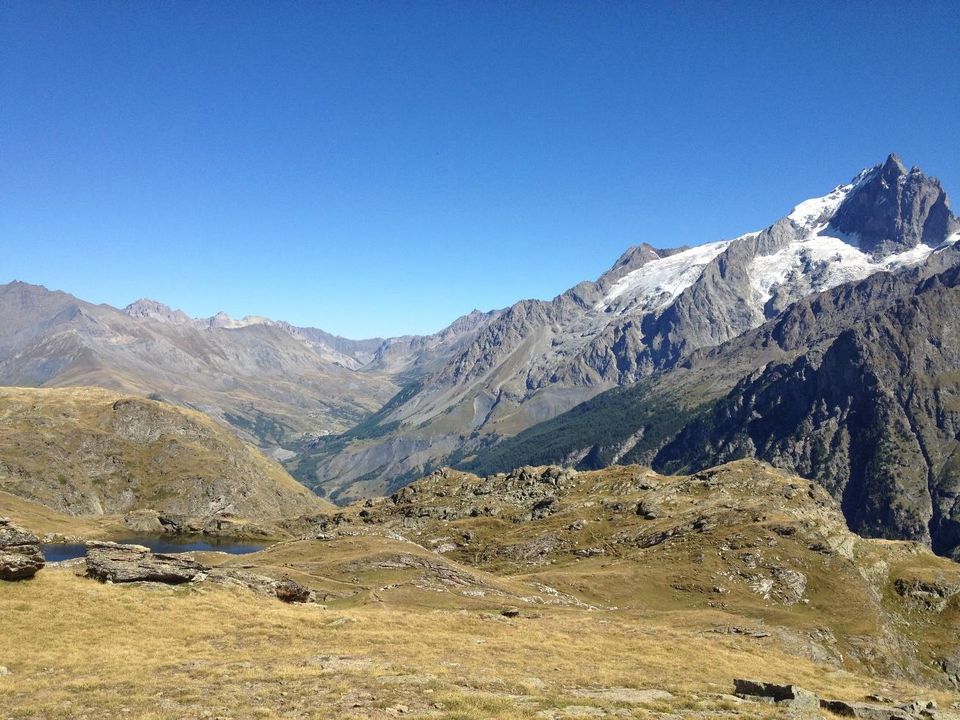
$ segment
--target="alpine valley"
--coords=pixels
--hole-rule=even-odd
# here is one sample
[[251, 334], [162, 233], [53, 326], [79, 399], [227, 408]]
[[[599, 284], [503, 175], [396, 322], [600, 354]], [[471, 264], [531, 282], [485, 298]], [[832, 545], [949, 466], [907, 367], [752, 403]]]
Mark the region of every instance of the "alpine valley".
[[152, 300], [139, 300], [122, 309], [87, 303], [64, 293], [18, 282], [0, 287], [0, 383], [28, 387], [101, 386], [197, 409], [281, 462], [302, 483], [338, 503], [389, 493], [443, 465], [490, 473], [529, 464], [554, 463], [591, 470], [625, 462], [641, 462], [663, 471], [694, 471], [733, 459], [753, 456], [818, 481], [838, 499], [852, 529], [864, 535], [918, 540], [949, 556], [960, 544], [957, 396], [960, 358], [956, 313], [960, 224], [939, 181], [891, 156], [823, 196], [802, 202], [771, 226], [731, 239], [663, 250], [644, 243], [630, 248], [596, 281], [583, 282], [550, 301], [525, 300], [503, 310], [470, 313], [434, 335], [352, 340], [259, 317], [195, 319]]

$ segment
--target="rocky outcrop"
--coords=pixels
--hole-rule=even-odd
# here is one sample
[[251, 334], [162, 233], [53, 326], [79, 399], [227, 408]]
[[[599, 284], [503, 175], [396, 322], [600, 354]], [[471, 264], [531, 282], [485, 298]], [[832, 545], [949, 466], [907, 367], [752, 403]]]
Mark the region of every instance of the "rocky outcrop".
[[821, 708], [827, 710], [836, 716], [858, 718], [865, 720], [931, 720], [941, 716], [935, 702], [929, 701], [913, 701], [909, 703], [898, 705], [884, 705], [873, 703], [852, 702], [841, 700], [825, 700], [820, 701]]
[[113, 583], [152, 582], [176, 585], [191, 582], [206, 582], [243, 588], [288, 603], [305, 603], [314, 601], [313, 591], [288, 577], [277, 580], [271, 577], [241, 569], [229, 567], [208, 567], [198, 562], [188, 555], [154, 553], [144, 546], [100, 541], [88, 541], [86, 545], [86, 575], [101, 581]]
[[104, 582], [120, 583], [137, 582], [156, 582], [170, 584], [179, 584], [191, 581], [208, 568], [188, 556], [176, 554], [161, 554], [153, 553], [145, 546], [99, 541], [86, 542], [86, 575]]
[[226, 538], [230, 537], [251, 539], [276, 537], [278, 526], [288, 530], [297, 526], [300, 515], [286, 518], [274, 524], [260, 525], [233, 513], [219, 510], [215, 507], [211, 513], [201, 516], [194, 516], [178, 514], [160, 513], [154, 510], [142, 510], [132, 511], [124, 515], [122, 519], [124, 526], [135, 533], [149, 534], [198, 535]]
[[734, 695], [743, 699], [774, 704], [805, 716], [822, 709], [840, 717], [860, 718], [864, 720], [933, 720], [941, 716], [936, 703], [928, 700], [916, 700], [905, 703], [896, 704], [891, 700], [884, 700], [885, 705], [878, 702], [867, 703], [842, 700], [820, 699], [815, 693], [791, 684], [780, 684], [748, 679], [734, 679]]
[[245, 589], [266, 597], [272, 597], [287, 603], [304, 603], [313, 602], [315, 598], [313, 591], [288, 577], [278, 580], [268, 576], [242, 569], [225, 566], [206, 568], [203, 573], [196, 576], [193, 582], [206, 582]]
[[10, 581], [27, 579], [33, 577], [38, 571], [44, 567], [45, 562], [37, 536], [17, 526], [9, 518], [0, 518], [0, 580]]
[[[562, 495], [577, 482], [578, 472], [556, 466], [542, 467], [522, 467], [508, 473], [481, 478], [446, 468], [435, 471], [431, 475], [401, 489], [391, 496], [392, 510], [405, 518], [407, 526], [415, 526], [429, 519], [449, 521], [470, 517], [501, 516], [508, 507], [515, 522], [526, 522], [542, 519], [555, 513], [560, 509]], [[383, 514], [365, 510], [360, 515], [370, 523], [382, 518]], [[452, 482], [459, 482], [456, 493], [446, 491]]]
[[951, 599], [960, 593], [960, 584], [952, 579], [936, 578], [900, 577], [895, 580], [894, 587], [897, 594], [915, 606], [926, 611], [941, 612], [946, 609]]

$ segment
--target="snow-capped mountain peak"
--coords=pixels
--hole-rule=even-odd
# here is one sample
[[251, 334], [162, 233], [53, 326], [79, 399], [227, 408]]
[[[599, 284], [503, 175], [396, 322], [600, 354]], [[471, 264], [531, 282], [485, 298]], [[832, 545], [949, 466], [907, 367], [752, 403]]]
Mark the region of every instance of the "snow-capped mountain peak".
[[[920, 263], [939, 247], [950, 245], [950, 238], [941, 243], [945, 229], [953, 221], [946, 198], [936, 181], [925, 177], [918, 169], [908, 173], [897, 155], [890, 155], [884, 163], [864, 170], [849, 183], [836, 187], [827, 195], [802, 202], [787, 216], [791, 226], [778, 234], [772, 253], [756, 254], [748, 267], [756, 316], [761, 320], [769, 318], [803, 295], [825, 291], [844, 283], [859, 280], [879, 271], [887, 271]], [[891, 222], [876, 221], [883, 214], [875, 209], [884, 205], [899, 218]], [[938, 216], [931, 208], [944, 216], [943, 229], [938, 226]], [[917, 197], [924, 197], [926, 202], [911, 202]]]

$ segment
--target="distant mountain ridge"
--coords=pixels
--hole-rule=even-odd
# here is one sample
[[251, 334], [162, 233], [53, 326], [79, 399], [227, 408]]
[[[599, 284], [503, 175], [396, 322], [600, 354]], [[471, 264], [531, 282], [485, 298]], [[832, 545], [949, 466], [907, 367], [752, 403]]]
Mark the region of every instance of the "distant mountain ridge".
[[195, 318], [152, 299], [142, 298], [124, 307], [123, 312], [133, 318], [155, 320], [159, 322], [206, 329], [211, 328], [236, 329], [259, 325], [283, 329], [291, 335], [308, 343], [325, 359], [353, 369], [359, 369], [370, 362], [384, 342], [384, 338], [373, 338], [362, 340], [354, 340], [334, 335], [319, 329], [298, 327], [284, 321], [277, 321], [266, 317], [249, 315], [236, 320], [222, 311], [208, 318]]
[[434, 336], [352, 341], [321, 331], [257, 317], [234, 321], [223, 314], [199, 320], [152, 300], [139, 300], [123, 310], [85, 302], [65, 293], [16, 281], [0, 287], [0, 384], [30, 387], [93, 385], [128, 393], [155, 396], [202, 411], [234, 429], [241, 436], [282, 459], [292, 454], [287, 448], [313, 437], [343, 432], [377, 410], [398, 391], [406, 373], [415, 375], [441, 360], [488, 317], [478, 312]]

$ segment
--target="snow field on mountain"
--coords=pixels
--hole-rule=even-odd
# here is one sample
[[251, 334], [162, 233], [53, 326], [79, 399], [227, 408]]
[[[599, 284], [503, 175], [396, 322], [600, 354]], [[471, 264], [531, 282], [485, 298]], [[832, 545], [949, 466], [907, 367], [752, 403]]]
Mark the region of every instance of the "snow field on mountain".
[[752, 287], [761, 306], [771, 298], [779, 287], [789, 283], [795, 283], [803, 276], [809, 281], [811, 292], [822, 292], [847, 282], [859, 280], [879, 271], [886, 271], [919, 263], [932, 252], [933, 248], [922, 244], [907, 251], [876, 260], [856, 247], [854, 238], [845, 238], [823, 225], [807, 236], [771, 255], [758, 256], [752, 261], [748, 270]]
[[605, 309], [621, 296], [626, 296], [632, 300], [640, 301], [644, 310], [653, 311], [667, 306], [682, 292], [699, 278], [705, 266], [724, 251], [732, 241], [720, 241], [694, 247], [664, 258], [651, 261], [616, 281], [598, 305], [598, 309]]

